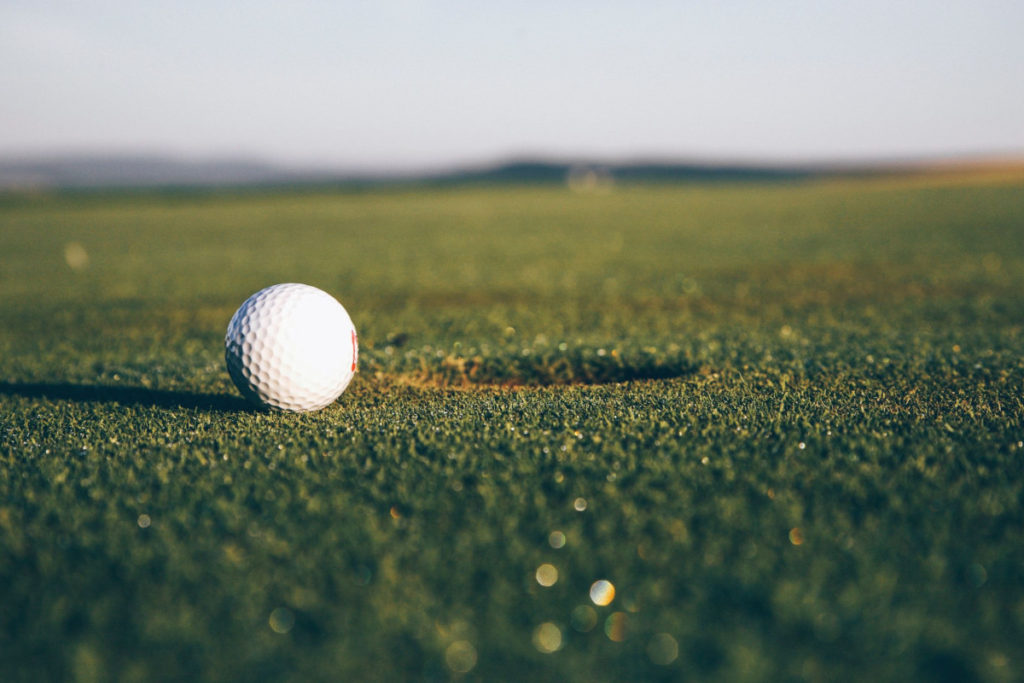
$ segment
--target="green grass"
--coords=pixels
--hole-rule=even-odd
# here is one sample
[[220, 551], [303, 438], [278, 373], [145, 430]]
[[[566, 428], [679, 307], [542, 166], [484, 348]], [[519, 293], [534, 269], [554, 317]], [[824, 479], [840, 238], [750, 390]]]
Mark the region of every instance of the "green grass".
[[[1024, 668], [1024, 199], [1024, 184], [863, 182], [825, 184], [629, 187], [589, 195], [552, 188], [158, 196], [69, 195], [0, 197], [0, 664], [7, 680], [310, 679], [759, 680], [1014, 680]], [[313, 415], [284, 415], [250, 410], [238, 399], [223, 366], [223, 332], [234, 309], [254, 290], [285, 280], [311, 283], [337, 295], [360, 328], [361, 371], [339, 403]], [[611, 605], [595, 606], [587, 593], [599, 578], [615, 584]], [[543, 588], [534, 574], [546, 562], [558, 569], [557, 583]]]

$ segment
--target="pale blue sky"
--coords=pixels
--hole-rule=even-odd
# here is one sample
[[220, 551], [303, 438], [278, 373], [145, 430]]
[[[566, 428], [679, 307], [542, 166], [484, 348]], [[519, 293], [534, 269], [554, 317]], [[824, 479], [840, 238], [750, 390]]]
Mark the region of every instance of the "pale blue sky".
[[1024, 4], [1021, 0], [861, 1], [681, 1], [521, 0], [515, 3], [391, 0], [358, 2], [187, 0], [165, 4], [125, 0], [0, 0], [0, 155], [73, 151], [159, 152], [192, 156], [245, 155], [292, 163], [364, 168], [403, 168], [492, 159], [523, 154], [801, 160], [1024, 153]]

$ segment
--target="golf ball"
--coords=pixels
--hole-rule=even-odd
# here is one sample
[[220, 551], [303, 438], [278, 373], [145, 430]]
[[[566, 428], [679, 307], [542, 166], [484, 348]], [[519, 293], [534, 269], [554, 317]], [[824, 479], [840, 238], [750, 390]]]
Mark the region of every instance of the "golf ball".
[[322, 290], [305, 284], [286, 283], [267, 287], [250, 296], [234, 314], [228, 326], [225, 340], [227, 368], [233, 381], [243, 396], [252, 402], [278, 410], [297, 412], [318, 410], [334, 402], [347, 387], [356, 371], [358, 354], [357, 333], [348, 313], [338, 301]]

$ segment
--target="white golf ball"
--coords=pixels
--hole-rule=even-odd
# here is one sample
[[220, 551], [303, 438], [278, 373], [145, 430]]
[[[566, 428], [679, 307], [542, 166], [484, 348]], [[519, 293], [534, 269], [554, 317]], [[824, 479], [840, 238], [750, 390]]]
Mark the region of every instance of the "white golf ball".
[[232, 380], [246, 399], [264, 406], [285, 411], [300, 412], [317, 410], [334, 402], [347, 387], [356, 371], [358, 355], [357, 333], [349, 315], [338, 301], [322, 290], [304, 284], [286, 283], [267, 287], [249, 297], [234, 314], [228, 326], [225, 340], [227, 367]]

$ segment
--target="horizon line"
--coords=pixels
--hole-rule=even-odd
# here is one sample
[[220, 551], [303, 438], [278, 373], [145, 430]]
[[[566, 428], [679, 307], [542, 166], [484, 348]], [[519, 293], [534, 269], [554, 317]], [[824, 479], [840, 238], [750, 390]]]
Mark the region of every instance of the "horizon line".
[[977, 149], [945, 152], [802, 155], [798, 157], [775, 155], [727, 153], [723, 154], [640, 151], [624, 153], [560, 152], [530, 150], [510, 151], [448, 160], [400, 162], [363, 162], [349, 163], [321, 160], [287, 160], [273, 155], [245, 151], [204, 153], [142, 147], [130, 148], [71, 147], [63, 149], [0, 150], [0, 165], [66, 162], [145, 161], [195, 165], [220, 164], [246, 164], [286, 172], [316, 172], [374, 174], [413, 174], [468, 170], [483, 170], [524, 163], [540, 163], [558, 165], [623, 166], [646, 165], [795, 169], [866, 168], [937, 165], [1012, 164], [1024, 163], [1024, 148], [996, 150]]

